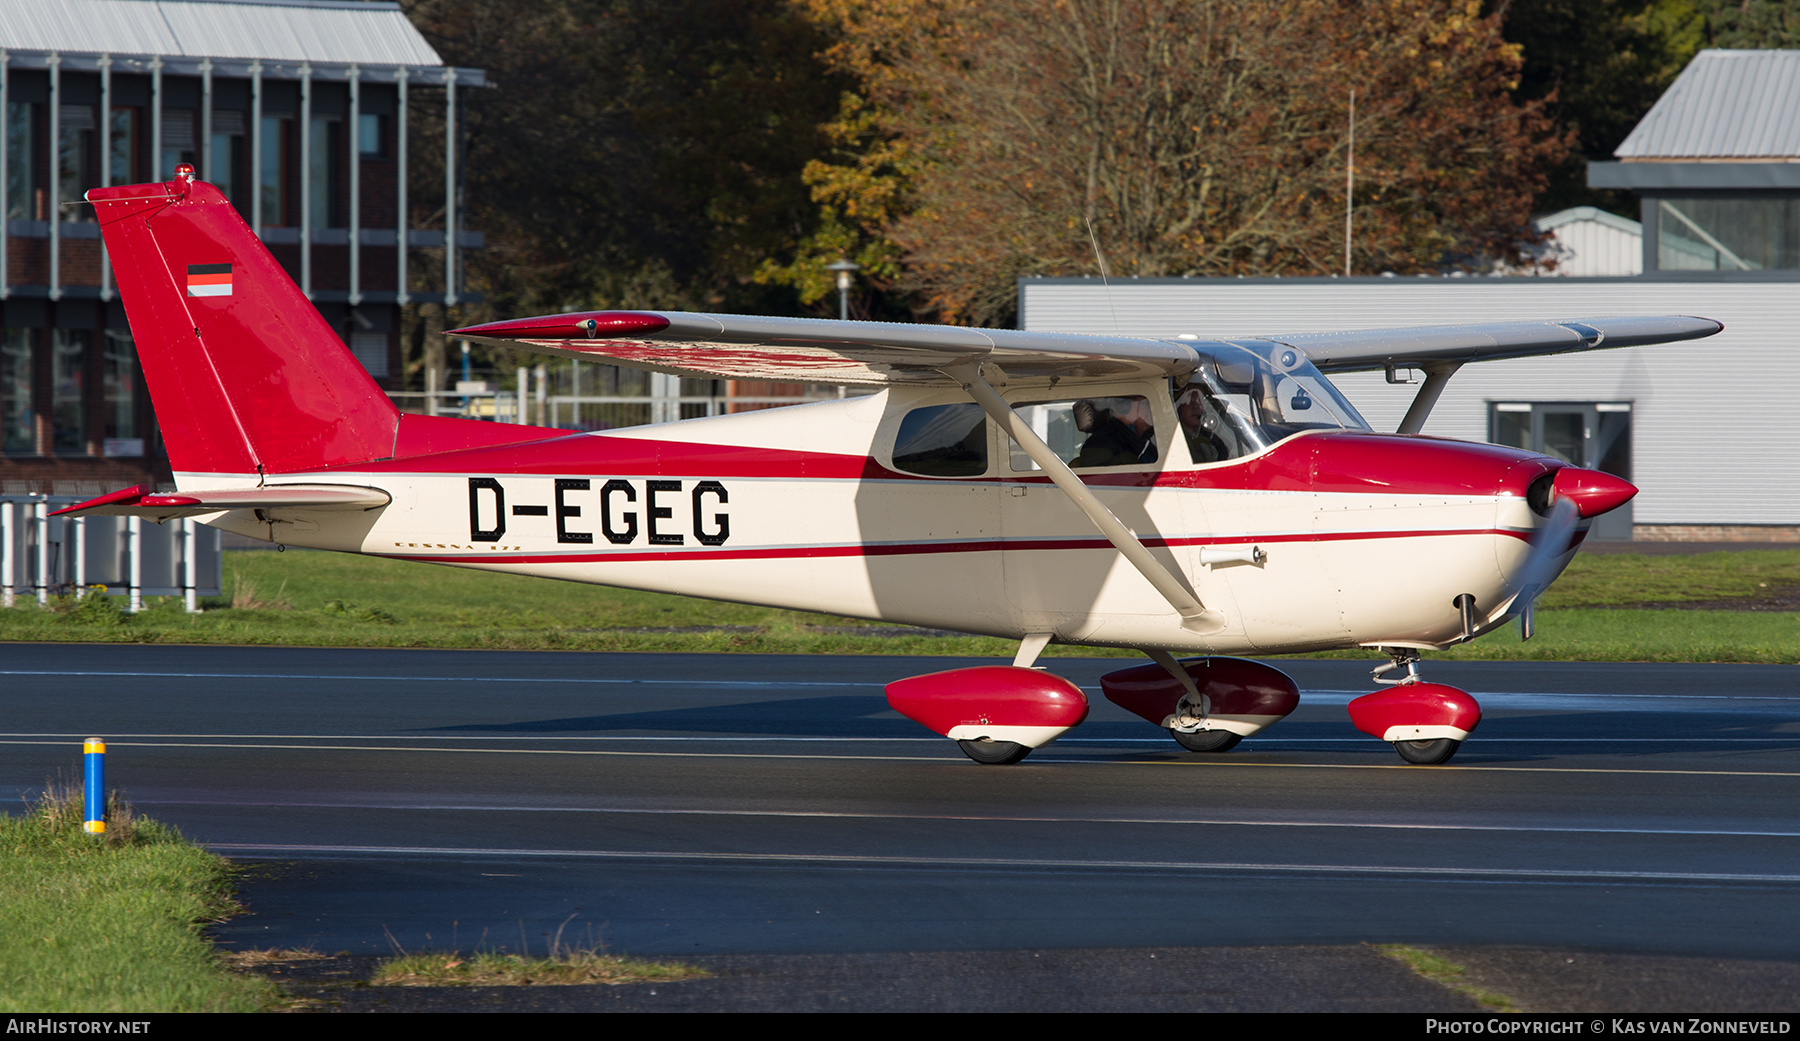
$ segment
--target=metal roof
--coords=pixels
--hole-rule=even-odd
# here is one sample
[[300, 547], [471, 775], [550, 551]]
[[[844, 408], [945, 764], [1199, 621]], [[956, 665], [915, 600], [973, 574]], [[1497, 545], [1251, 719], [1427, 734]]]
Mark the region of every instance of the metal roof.
[[10, 53], [29, 52], [136, 55], [287, 62], [318, 62], [377, 66], [442, 67], [443, 60], [410, 23], [398, 4], [355, 0], [0, 0], [0, 47]]
[[1707, 50], [1700, 52], [1613, 154], [1622, 160], [1721, 159], [1800, 160], [1800, 50]]
[[1537, 217], [1532, 221], [1534, 228], [1540, 232], [1550, 232], [1568, 225], [1583, 222], [1593, 222], [1617, 231], [1633, 235], [1642, 235], [1642, 227], [1640, 222], [1589, 206], [1579, 206]]

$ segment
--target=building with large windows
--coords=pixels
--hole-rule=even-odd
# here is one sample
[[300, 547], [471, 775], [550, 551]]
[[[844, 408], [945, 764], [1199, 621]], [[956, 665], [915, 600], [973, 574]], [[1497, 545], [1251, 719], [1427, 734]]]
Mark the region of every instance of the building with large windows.
[[92, 210], [80, 199], [90, 186], [169, 179], [177, 162], [194, 163], [200, 177], [220, 187], [376, 379], [391, 387], [399, 373], [401, 308], [410, 303], [457, 303], [461, 281], [460, 252], [481, 240], [460, 226], [459, 92], [484, 85], [481, 70], [447, 67], [395, 3], [330, 0], [0, 0], [0, 159], [6, 212], [0, 236], [0, 491], [81, 494], [167, 477], [151, 409]]
[[1614, 153], [1617, 162], [1588, 164], [1590, 186], [1630, 190], [1641, 198], [1644, 272], [1722, 274], [1744, 279], [1760, 272], [1800, 271], [1800, 105], [1800, 51], [1758, 50], [1710, 50], [1699, 53]]

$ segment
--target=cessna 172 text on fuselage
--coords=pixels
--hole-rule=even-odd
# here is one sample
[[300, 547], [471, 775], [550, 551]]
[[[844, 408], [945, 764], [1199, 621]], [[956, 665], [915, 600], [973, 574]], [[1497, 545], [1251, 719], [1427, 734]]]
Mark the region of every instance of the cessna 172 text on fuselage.
[[[595, 434], [399, 413], [219, 192], [183, 169], [173, 181], [91, 191], [176, 477], [176, 493], [126, 489], [64, 511], [185, 517], [278, 543], [748, 602], [987, 634], [1020, 641], [1015, 663], [901, 679], [888, 687], [893, 707], [958, 742], [978, 762], [1013, 762], [1085, 719], [1088, 701], [1075, 686], [1031, 666], [1048, 642], [1142, 648], [1152, 663], [1105, 677], [1105, 694], [1197, 751], [1220, 751], [1288, 714], [1299, 692], [1281, 671], [1235, 656], [1369, 646], [1390, 655], [1381, 689], [1351, 704], [1352, 722], [1417, 763], [1447, 760], [1481, 717], [1467, 693], [1417, 677], [1417, 654], [1477, 637], [1521, 615], [1572, 555], [1590, 520], [1636, 493], [1624, 480], [1528, 452], [1416, 435], [1447, 379], [1464, 362], [1701, 338], [1720, 329], [1706, 318], [1643, 317], [1236, 339], [1097, 337], [927, 326], [677, 313], [597, 312], [495, 322], [453, 334], [497, 345], [697, 377], [793, 381], [875, 388], [866, 396]], [[1399, 434], [1374, 433], [1323, 373], [1385, 367], [1426, 374]]]

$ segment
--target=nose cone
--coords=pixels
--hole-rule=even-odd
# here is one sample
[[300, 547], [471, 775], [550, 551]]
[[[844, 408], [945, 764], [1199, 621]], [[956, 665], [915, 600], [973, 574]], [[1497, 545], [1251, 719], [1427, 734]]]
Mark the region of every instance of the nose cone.
[[1572, 467], [1566, 467], [1556, 472], [1553, 486], [1555, 499], [1567, 499], [1575, 503], [1581, 518], [1591, 518], [1608, 512], [1624, 504], [1636, 495], [1638, 490], [1634, 485], [1616, 476], [1602, 472]]

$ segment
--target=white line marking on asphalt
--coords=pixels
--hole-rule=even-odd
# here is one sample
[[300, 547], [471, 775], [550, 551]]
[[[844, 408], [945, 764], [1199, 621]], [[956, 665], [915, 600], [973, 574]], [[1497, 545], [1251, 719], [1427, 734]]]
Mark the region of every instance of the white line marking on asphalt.
[[168, 800], [146, 799], [135, 801], [140, 806], [218, 807], [288, 809], [368, 810], [399, 812], [463, 812], [522, 813], [846, 820], [913, 821], [990, 824], [994, 823], [1219, 826], [1465, 832], [1650, 835], [1775, 838], [1800, 838], [1800, 831], [1733, 829], [1526, 825], [1368, 821], [1293, 820], [1217, 817], [1198, 818], [896, 813], [790, 810], [745, 810], [580, 806], [509, 805], [298, 801]]
[[1057, 868], [1083, 870], [1144, 870], [1210, 873], [1226, 871], [1320, 874], [1357, 874], [1577, 882], [1629, 881], [1634, 882], [1798, 883], [1800, 874], [1777, 874], [1431, 867], [1419, 866], [1355, 865], [1064, 859], [1060, 858], [966, 858], [881, 855], [660, 851], [580, 850], [228, 843], [207, 843], [207, 847], [217, 852], [290, 856], [309, 852], [384, 856], [405, 855], [468, 857], [516, 857], [642, 860], [678, 860], [1021, 869]]

